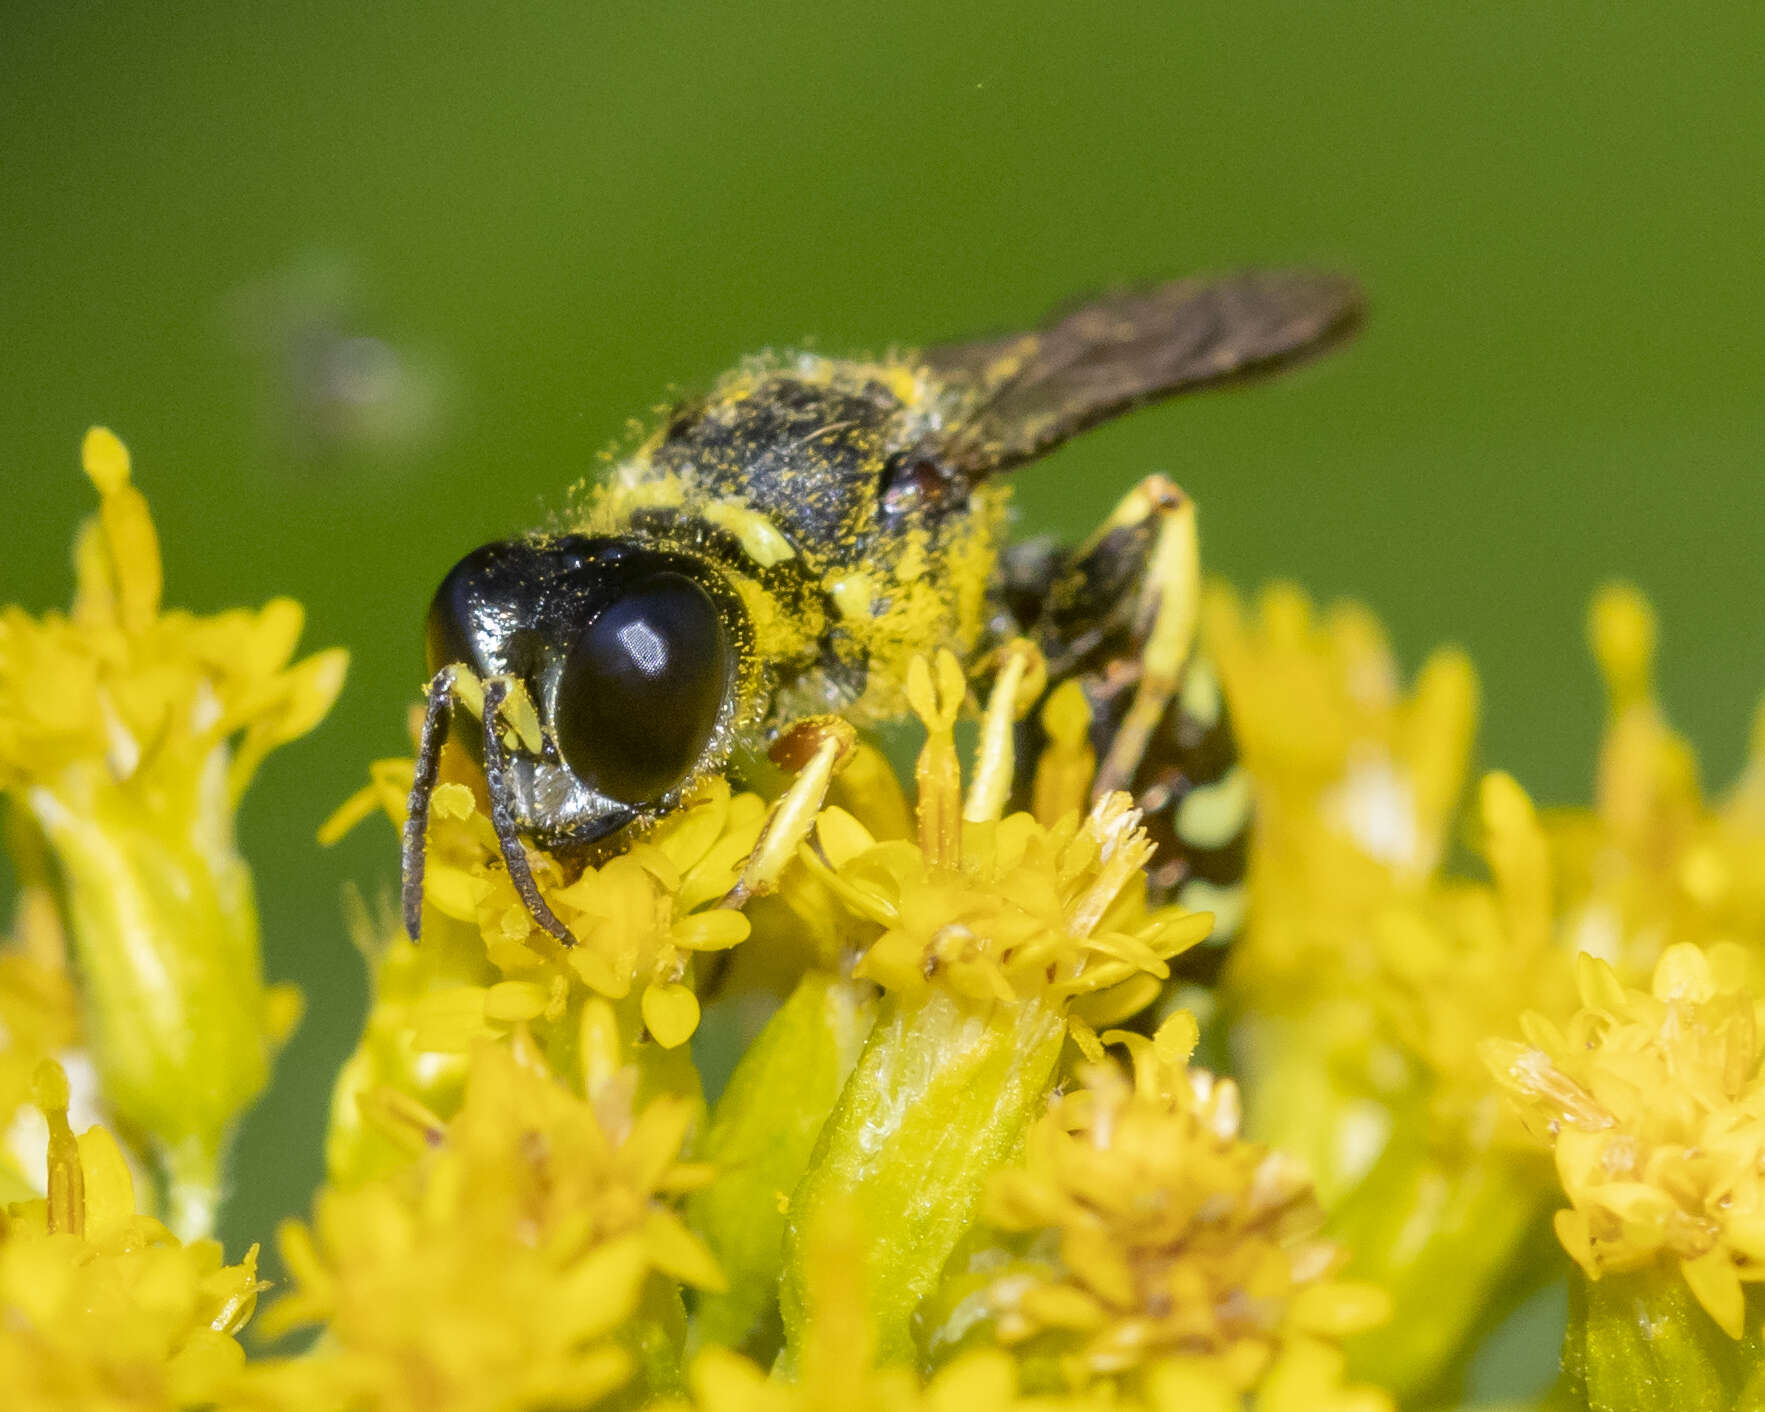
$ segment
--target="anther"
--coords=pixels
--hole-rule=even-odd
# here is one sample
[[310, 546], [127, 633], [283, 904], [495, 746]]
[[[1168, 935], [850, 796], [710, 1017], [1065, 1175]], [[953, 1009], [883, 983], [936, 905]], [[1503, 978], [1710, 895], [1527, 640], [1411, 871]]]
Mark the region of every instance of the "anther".
[[988, 703], [963, 818], [974, 823], [996, 821], [1002, 816], [1015, 776], [1015, 724], [1027, 715], [1046, 685], [1046, 666], [1041, 653], [1027, 640], [1017, 638], [1003, 647], [996, 679]]

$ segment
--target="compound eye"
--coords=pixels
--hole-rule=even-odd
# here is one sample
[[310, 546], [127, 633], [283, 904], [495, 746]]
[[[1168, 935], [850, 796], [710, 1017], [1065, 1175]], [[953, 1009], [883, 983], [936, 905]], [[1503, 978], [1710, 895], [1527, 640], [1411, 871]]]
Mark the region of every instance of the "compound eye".
[[602, 610], [569, 651], [558, 686], [553, 723], [558, 747], [569, 769], [596, 791], [622, 803], [637, 805], [657, 800], [684, 781], [709, 744], [729, 688], [732, 655], [728, 635], [716, 606], [700, 586], [685, 575], [664, 571], [641, 579]]

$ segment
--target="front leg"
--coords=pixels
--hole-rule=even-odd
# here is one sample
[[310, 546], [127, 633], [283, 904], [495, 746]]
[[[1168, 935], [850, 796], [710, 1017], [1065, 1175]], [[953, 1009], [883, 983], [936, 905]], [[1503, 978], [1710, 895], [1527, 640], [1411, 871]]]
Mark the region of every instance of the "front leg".
[[[462, 666], [441, 667], [426, 688], [426, 701], [401, 843], [401, 891], [402, 913], [406, 933], [414, 943], [420, 939], [427, 856], [427, 838], [431, 800], [439, 779], [441, 752], [447, 737], [456, 702], [468, 705], [475, 715], [482, 716], [482, 690], [475, 676]], [[460, 681], [461, 675], [470, 680], [468, 686]]]
[[1155, 899], [1215, 913], [1214, 931], [1196, 961], [1211, 973], [1242, 920], [1252, 807], [1248, 777], [1239, 764], [1228, 714], [1212, 667], [1198, 651], [1199, 563], [1193, 502], [1164, 477], [1151, 477], [1132, 490], [1090, 540], [1056, 562], [1034, 548], [1008, 567], [1007, 593], [1016, 593], [1015, 613], [1031, 618], [1024, 626], [1048, 659], [1050, 690], [1067, 680], [1079, 681], [1091, 710], [1091, 743], [1101, 763], [1091, 786], [1092, 798], [1119, 788], [1133, 795], [1158, 850], [1148, 870]]
[[573, 936], [540, 894], [515, 826], [504, 729], [535, 753], [543, 745], [539, 723], [524, 685], [517, 679], [495, 677], [482, 681], [463, 664], [443, 667], [430, 681], [402, 842], [402, 909], [406, 932], [414, 943], [420, 938], [430, 805], [439, 777], [441, 749], [446, 741], [454, 710], [463, 709], [479, 721], [482, 739], [482, 756], [491, 808], [490, 819], [512, 884], [535, 922], [565, 946], [574, 945]]

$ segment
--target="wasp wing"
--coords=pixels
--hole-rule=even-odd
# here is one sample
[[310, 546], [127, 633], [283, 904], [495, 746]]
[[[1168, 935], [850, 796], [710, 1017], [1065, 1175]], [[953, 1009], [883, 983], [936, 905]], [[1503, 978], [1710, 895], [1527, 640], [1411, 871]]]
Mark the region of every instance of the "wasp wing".
[[1032, 333], [934, 347], [921, 355], [922, 364], [958, 390], [958, 409], [947, 425], [916, 449], [951, 474], [976, 479], [1036, 458], [1091, 425], [1168, 395], [1275, 370], [1322, 351], [1348, 336], [1359, 322], [1363, 301], [1358, 285], [1342, 275], [1304, 271], [1252, 271], [1215, 279], [1192, 279], [1110, 296], [1080, 306]]

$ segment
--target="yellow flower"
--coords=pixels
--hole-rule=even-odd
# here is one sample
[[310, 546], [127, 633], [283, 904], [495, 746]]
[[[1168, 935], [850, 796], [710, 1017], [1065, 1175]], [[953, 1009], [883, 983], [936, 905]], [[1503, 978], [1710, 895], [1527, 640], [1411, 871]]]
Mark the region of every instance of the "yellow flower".
[[111, 1135], [96, 1126], [76, 1137], [67, 1123], [67, 1081], [53, 1062], [37, 1071], [38, 1096], [50, 1129], [48, 1197], [9, 1206], [0, 1227], [0, 1383], [9, 1412], [55, 1412], [74, 1407], [110, 1412], [204, 1406], [224, 1396], [245, 1360], [235, 1335], [251, 1314], [258, 1290], [255, 1245], [239, 1265], [225, 1265], [219, 1243], [208, 1239], [181, 1245], [160, 1223], [136, 1211], [129, 1169]]
[[0, 1128], [5, 1144], [0, 1150], [0, 1203], [43, 1192], [41, 1131], [34, 1101], [36, 1069], [42, 1060], [68, 1054], [79, 1038], [76, 998], [65, 964], [65, 944], [51, 892], [45, 884], [30, 881], [20, 890], [12, 938], [0, 951]]
[[1394, 1107], [1426, 1111], [1432, 1142], [1483, 1147], [1495, 1131], [1493, 1091], [1475, 1056], [1483, 1036], [1512, 1031], [1516, 992], [1548, 1006], [1568, 998], [1568, 956], [1556, 940], [1551, 857], [1533, 805], [1510, 776], [1492, 773], [1477, 790], [1478, 841], [1494, 885], [1444, 878], [1440, 866], [1463, 789], [1476, 710], [1476, 677], [1461, 653], [1438, 651], [1407, 694], [1381, 629], [1364, 608], [1338, 605], [1319, 622], [1298, 591], [1280, 586], [1265, 592], [1254, 621], [1227, 590], [1210, 593], [1206, 619], [1258, 799], [1248, 926], [1228, 965], [1227, 987], [1239, 1016], [1239, 1037], [1257, 1081], [1252, 1127], [1304, 1157], [1331, 1202], [1365, 1173], [1384, 1145]]
[[1127, 1016], [1148, 1005], [1169, 973], [1167, 959], [1206, 936], [1213, 918], [1173, 907], [1148, 912], [1144, 869], [1152, 848], [1126, 795], [1105, 796], [1082, 821], [1074, 812], [1051, 824], [1024, 813], [1003, 816], [1019, 695], [1034, 701], [1039, 668], [1025, 647], [1011, 649], [1015, 665], [1001, 670], [981, 737], [973, 783], [965, 801], [952, 731], [968, 689], [955, 657], [941, 653], [935, 674], [922, 658], [909, 669], [908, 698], [928, 730], [916, 771], [918, 841], [876, 841], [852, 816], [825, 810], [803, 860], [849, 914], [872, 929], [853, 974], [876, 981], [886, 992], [864, 1046], [817, 1138], [814, 1158], [790, 1198], [781, 1307], [788, 1360], [801, 1350], [809, 1275], [807, 1241], [825, 1211], [851, 1204], [868, 1228], [889, 1232], [886, 1250], [870, 1265], [866, 1298], [887, 1360], [909, 1356], [913, 1309], [932, 1291], [953, 1248], [972, 1222], [989, 1174], [1015, 1152], [1053, 1084], [1066, 1034], [1095, 1050], [1093, 1021]]
[[[766, 813], [759, 799], [716, 782], [699, 802], [667, 819], [645, 840], [567, 883], [557, 859], [534, 853], [533, 870], [547, 901], [579, 940], [567, 951], [531, 920], [509, 881], [487, 818], [466, 782], [468, 764], [449, 749], [432, 806], [424, 931], [420, 944], [411, 945], [395, 916], [374, 917], [356, 900], [351, 928], [368, 962], [373, 995], [363, 1037], [334, 1084], [326, 1165], [332, 1184], [345, 1186], [403, 1165], [409, 1157], [369, 1115], [385, 1092], [407, 1095], [445, 1118], [457, 1109], [469, 1054], [479, 1043], [530, 1030], [581, 1092], [595, 1098], [604, 1087], [638, 1083], [632, 1102], [672, 1092], [698, 1102], [698, 1078], [686, 1047], [700, 1016], [691, 973], [692, 956], [737, 945], [750, 934], [746, 915], [717, 905], [736, 880]], [[370, 785], [341, 807], [320, 833], [328, 841], [374, 811], [402, 826], [413, 766], [408, 758], [376, 762]]]
[[1733, 1338], [1743, 1334], [1745, 1283], [1765, 1279], [1765, 1061], [1759, 1033], [1760, 1009], [1744, 951], [1728, 943], [1708, 950], [1680, 943], [1661, 956], [1649, 990], [1627, 987], [1606, 962], [1584, 954], [1577, 965], [1582, 1007], [1563, 1029], [1535, 1012], [1524, 1017], [1525, 1042], [1490, 1041], [1486, 1061], [1515, 1100], [1530, 1130], [1554, 1148], [1557, 1172], [1571, 1205], [1556, 1216], [1556, 1234], [1589, 1278], [1661, 1264], [1676, 1265], [1704, 1310]]
[[1758, 715], [1750, 757], [1736, 786], [1720, 801], [1706, 800], [1691, 745], [1669, 727], [1654, 693], [1653, 666], [1657, 633], [1653, 612], [1635, 590], [1615, 584], [1601, 591], [1589, 612], [1588, 634], [1608, 692], [1608, 724], [1601, 751], [1594, 809], [1559, 810], [1547, 818], [1563, 894], [1564, 925], [1575, 947], [1608, 959], [1628, 981], [1642, 983], [1666, 948], [1679, 942], [1744, 944], [1765, 958], [1765, 709]]
[[1527, 1227], [1548, 1193], [1549, 1174], [1524, 1146], [1477, 1054], [1485, 1036], [1515, 1033], [1516, 995], [1555, 1008], [1571, 993], [1569, 955], [1558, 938], [1551, 859], [1537, 811], [1510, 776], [1491, 773], [1476, 792], [1475, 839], [1492, 881], [1462, 881], [1441, 868], [1458, 814], [1476, 714], [1476, 677], [1461, 653], [1436, 652], [1407, 691], [1379, 626], [1363, 608], [1337, 606], [1318, 619], [1297, 590], [1273, 588], [1252, 619], [1228, 592], [1212, 592], [1205, 617], [1257, 797], [1249, 918], [1224, 978], [1233, 1047], [1248, 1091], [1248, 1130], [1303, 1160], [1330, 1215], [1331, 1233], [1355, 1252], [1355, 1274], [1383, 1285], [1395, 1298], [1393, 1323], [1353, 1346], [1358, 1368], [1403, 1397], [1420, 1393], [1467, 1338], [1525, 1246]]
[[412, 1152], [413, 1163], [392, 1175], [321, 1193], [313, 1227], [287, 1225], [280, 1244], [297, 1288], [265, 1313], [264, 1327], [273, 1332], [321, 1322], [328, 1336], [313, 1355], [255, 1367], [240, 1396], [243, 1405], [298, 1408], [338, 1406], [398, 1409], [585, 1406], [628, 1380], [649, 1352], [633, 1322], [652, 1272], [707, 1289], [721, 1284], [714, 1262], [669, 1208], [669, 1199], [702, 1183], [710, 1174], [678, 1159], [693, 1110], [681, 1100], [661, 1099], [634, 1113], [627, 1096], [608, 1091], [593, 1105], [559, 1085], [532, 1044], [517, 1033], [509, 1044], [484, 1044], [474, 1050], [459, 1114], [445, 1124], [410, 1101], [389, 1100], [380, 1110]]
[[[727, 1349], [706, 1350], [692, 1365], [689, 1382], [697, 1412], [818, 1412], [836, 1407], [844, 1412], [1038, 1412], [1104, 1412], [1112, 1404], [1083, 1397], [1025, 1397], [1018, 1395], [1014, 1361], [997, 1349], [966, 1354], [925, 1381], [911, 1368], [876, 1366], [877, 1343], [866, 1308], [864, 1270], [868, 1243], [862, 1239], [849, 1209], [819, 1222], [811, 1242], [810, 1307], [799, 1378], [784, 1381]], [[650, 1412], [688, 1412], [685, 1404], [655, 1405]]]
[[1476, 1146], [1503, 1135], [1491, 1111], [1494, 1094], [1478, 1055], [1484, 1037], [1516, 1033], [1516, 995], [1558, 1013], [1567, 1006], [1573, 993], [1570, 953], [1557, 942], [1552, 904], [1553, 880], [1545, 834], [1531, 801], [1511, 776], [1495, 771], [1482, 779], [1477, 794], [1480, 850], [1493, 877], [1491, 885], [1441, 880], [1423, 892], [1393, 897], [1370, 914], [1367, 922], [1373, 967], [1350, 983], [1363, 982], [1382, 1036], [1397, 1045], [1426, 1096], [1435, 1142]]
[[309, 731], [325, 715], [341, 686], [346, 656], [334, 650], [289, 665], [303, 620], [298, 604], [278, 598], [257, 613], [235, 610], [204, 619], [161, 609], [161, 567], [155, 531], [122, 444], [108, 431], [93, 429], [84, 442], [84, 468], [102, 498], [76, 546], [77, 597], [71, 613], [33, 618], [14, 606], [0, 609], [0, 788], [22, 805], [53, 851], [63, 881], [90, 1042], [111, 1103], [127, 1125], [148, 1134], [167, 1173], [172, 1224], [182, 1231], [204, 1231], [211, 1222], [223, 1150], [234, 1120], [266, 1083], [270, 1053], [295, 1021], [298, 996], [263, 984], [251, 876], [234, 848], [233, 817], [244, 788], [268, 751]]
[[1287, 584], [1265, 589], [1253, 619], [1230, 590], [1213, 586], [1204, 602], [1204, 630], [1229, 700], [1243, 760], [1255, 784], [1257, 815], [1250, 910], [1255, 926], [1234, 948], [1234, 979], [1253, 988], [1260, 1004], [1290, 991], [1299, 1005], [1354, 947], [1366, 910], [1398, 892], [1423, 888], [1437, 873], [1466, 778], [1477, 712], [1478, 683], [1468, 658], [1449, 648], [1431, 656], [1406, 695], [1392, 651], [1377, 621], [1360, 605], [1336, 604], [1319, 622], [1303, 593]]
[[[746, 939], [751, 928], [743, 913], [716, 905], [734, 885], [764, 823], [765, 806], [755, 794], [731, 794], [723, 781], [714, 782], [700, 800], [603, 865], [569, 871], [551, 855], [534, 851], [529, 860], [543, 896], [577, 941], [567, 950], [535, 923], [510, 882], [473, 772], [461, 754], [450, 746], [431, 806], [422, 952], [433, 947], [449, 958], [484, 957], [481, 983], [430, 988], [411, 1013], [414, 1046], [423, 1051], [463, 1053], [473, 1041], [523, 1021], [575, 1021], [585, 997], [598, 997], [612, 1005], [595, 1009], [631, 1044], [646, 1036], [670, 1051], [686, 1043], [698, 1025], [699, 1005], [690, 981], [690, 961], [695, 954], [729, 949]], [[402, 829], [414, 766], [408, 758], [377, 762], [371, 784], [345, 804], [321, 830], [321, 840], [331, 840], [377, 809]]]
[[1193, 1019], [1178, 1013], [1151, 1039], [1119, 1033], [1106, 1037], [1129, 1045], [1134, 1059], [1131, 1079], [1113, 1065], [1093, 1064], [1081, 1071], [1082, 1088], [1056, 1099], [1031, 1132], [1022, 1166], [994, 1177], [985, 1219], [1002, 1232], [1047, 1236], [991, 1280], [986, 1295], [999, 1339], [1009, 1346], [1041, 1340], [1073, 1384], [1134, 1374], [1171, 1357], [1239, 1394], [1259, 1387], [1290, 1340], [1333, 1339], [1373, 1326], [1388, 1315], [1382, 1291], [1334, 1279], [1347, 1253], [1317, 1237], [1324, 1218], [1303, 1172], [1291, 1159], [1240, 1137], [1236, 1085], [1186, 1066], [1197, 1037]]
[[967, 688], [955, 659], [945, 653], [936, 686], [923, 659], [910, 674], [909, 695], [930, 734], [919, 769], [919, 840], [877, 840], [856, 819], [834, 808], [824, 812], [817, 826], [818, 850], [804, 855], [852, 916], [880, 930], [864, 949], [853, 973], [893, 992], [915, 997], [937, 988], [966, 1003], [1014, 1005], [1033, 998], [1061, 1008], [1078, 997], [1098, 997], [1092, 1016], [1107, 1022], [1144, 1007], [1169, 975], [1168, 959], [1204, 938], [1213, 920], [1208, 914], [1146, 907], [1144, 865], [1154, 849], [1127, 794], [1107, 795], [1085, 814], [1044, 821], [1026, 812], [999, 816], [1002, 798], [964, 808], [951, 734]]

